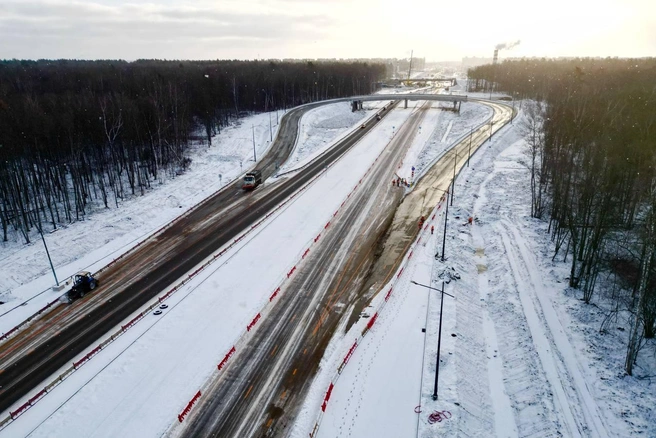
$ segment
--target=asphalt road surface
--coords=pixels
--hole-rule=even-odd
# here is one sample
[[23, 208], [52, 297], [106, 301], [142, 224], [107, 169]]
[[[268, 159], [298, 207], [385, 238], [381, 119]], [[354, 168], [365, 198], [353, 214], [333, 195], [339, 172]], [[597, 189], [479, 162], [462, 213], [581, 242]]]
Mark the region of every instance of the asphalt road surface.
[[182, 433], [186, 436], [242, 437], [247, 436], [283, 436], [288, 429], [301, 405], [327, 345], [345, 312], [357, 301], [368, 269], [376, 258], [377, 243], [386, 230], [405, 189], [390, 185], [398, 165], [402, 161], [430, 103], [410, 116], [381, 155], [378, 163], [363, 180], [361, 187], [343, 208], [343, 214], [333, 221], [318, 250], [299, 267], [298, 273], [283, 292], [280, 300], [263, 321], [242, 350], [232, 359], [232, 363], [204, 395], [202, 403], [194, 407], [194, 413], [185, 421], [186, 427]]
[[[209, 256], [283, 201], [352, 146], [377, 123], [375, 119], [368, 123], [366, 129], [356, 130], [343, 141], [294, 176], [269, 188], [261, 187], [252, 192], [243, 192], [240, 181], [236, 181], [202, 203], [161, 233], [155, 236], [98, 275], [100, 285], [96, 290], [70, 305], [60, 305], [27, 326], [15, 336], [0, 344], [0, 411], [9, 408], [14, 402], [34, 388], [40, 385], [56, 371], [69, 363], [98, 339]], [[300, 119], [303, 113], [324, 103], [317, 103], [289, 111], [282, 120], [279, 132], [270, 151], [257, 165], [265, 179], [275, 171], [276, 165], [285, 161], [293, 149]]]
[[[418, 231], [417, 220], [435, 206], [442, 194], [436, 183], [447, 188], [453, 174], [455, 156], [456, 171], [465, 164], [469, 146], [469, 138], [461, 142], [439, 160], [411, 193], [416, 193], [412, 199], [409, 195], [399, 207], [403, 189], [391, 186], [391, 181], [429, 105], [425, 105], [410, 117], [381, 155], [378, 163], [346, 205], [344, 212], [332, 225], [319, 247], [299, 268], [298, 273], [283, 292], [280, 300], [258, 327], [245, 346], [204, 393], [202, 399], [185, 421], [184, 428], [173, 432], [185, 436], [240, 437], [249, 436], [287, 436], [302, 404], [328, 343], [345, 318], [352, 323], [373, 294], [388, 281], [402, 261], [409, 243], [415, 238]], [[491, 120], [496, 131], [509, 120], [509, 111], [505, 106], [491, 105], [496, 112]], [[472, 152], [487, 139], [489, 124], [484, 124], [472, 134]], [[424, 202], [415, 202], [421, 196]]]

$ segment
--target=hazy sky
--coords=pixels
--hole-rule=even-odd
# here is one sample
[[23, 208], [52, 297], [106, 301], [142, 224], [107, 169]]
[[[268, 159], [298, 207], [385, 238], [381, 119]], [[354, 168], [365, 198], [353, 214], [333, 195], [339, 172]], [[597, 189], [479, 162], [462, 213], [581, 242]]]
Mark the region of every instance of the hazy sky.
[[78, 1], [52, 0], [0, 0], [0, 59], [19, 58], [137, 59], [142, 58], [178, 59], [333, 58], [409, 57], [411, 48], [416, 56], [434, 60], [458, 60], [465, 56], [491, 57], [495, 44], [521, 40], [521, 44], [513, 49], [500, 52], [500, 56], [656, 56], [656, 0], [465, 0], [461, 1], [427, 0], [376, 1], [372, 0], [198, 0], [184, 1], [162, 0], [100, 0]]

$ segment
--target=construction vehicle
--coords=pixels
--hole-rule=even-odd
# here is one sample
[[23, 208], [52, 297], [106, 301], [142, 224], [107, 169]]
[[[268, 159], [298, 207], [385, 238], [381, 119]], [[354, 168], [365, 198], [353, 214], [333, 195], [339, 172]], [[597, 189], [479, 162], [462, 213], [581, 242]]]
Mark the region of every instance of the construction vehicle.
[[69, 303], [78, 298], [82, 298], [86, 293], [91, 291], [95, 289], [98, 285], [98, 281], [90, 272], [86, 271], [80, 271], [74, 275], [73, 280], [73, 285], [71, 289], [66, 296]]
[[262, 183], [262, 178], [261, 171], [257, 170], [249, 172], [244, 176], [244, 182], [242, 188], [244, 190], [251, 190], [258, 186], [258, 185]]

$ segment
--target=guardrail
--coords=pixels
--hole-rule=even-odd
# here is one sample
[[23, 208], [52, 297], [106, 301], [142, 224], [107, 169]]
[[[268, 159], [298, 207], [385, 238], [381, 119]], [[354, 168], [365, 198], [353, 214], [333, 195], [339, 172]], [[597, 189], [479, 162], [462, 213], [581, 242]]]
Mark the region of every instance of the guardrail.
[[346, 353], [344, 357], [331, 378], [314, 425], [310, 433], [311, 438], [315, 438], [318, 431], [325, 412], [327, 408], [332, 392], [340, 376], [359, 345], [360, 345], [367, 334], [371, 331], [385, 307], [392, 295], [395, 286], [402, 276], [405, 268], [412, 257], [415, 247], [420, 244], [424, 234], [429, 230], [430, 226], [435, 220], [437, 213], [441, 208], [445, 199], [444, 194], [439, 203], [434, 209], [430, 218], [422, 226], [421, 231], [416, 239], [410, 247], [409, 252], [398, 269], [391, 282], [390, 287], [384, 298], [379, 304], [374, 313]]
[[[250, 338], [256, 329], [258, 322], [264, 319], [271, 310], [275, 304], [275, 300], [280, 297], [288, 280], [294, 275], [313, 248], [320, 240], [325, 231], [332, 226], [333, 221], [337, 217], [348, 200], [361, 185], [363, 180], [366, 176], [373, 168], [380, 157], [380, 154], [369, 167], [353, 188], [344, 199], [338, 208], [321, 228], [315, 237], [309, 240], [306, 247], [301, 251], [297, 257], [297, 262], [292, 265], [282, 276], [282, 280], [269, 297], [268, 301], [260, 311], [253, 317], [251, 321], [237, 338], [237, 342], [230, 348], [218, 365], [214, 373], [200, 389], [199, 393], [206, 393], [211, 382], [215, 380], [220, 372], [225, 372], [225, 370], [230, 364], [230, 360]], [[338, 159], [328, 167], [320, 172], [309, 184], [324, 173], [327, 169], [331, 167], [339, 161]], [[175, 424], [166, 432], [169, 433]]]

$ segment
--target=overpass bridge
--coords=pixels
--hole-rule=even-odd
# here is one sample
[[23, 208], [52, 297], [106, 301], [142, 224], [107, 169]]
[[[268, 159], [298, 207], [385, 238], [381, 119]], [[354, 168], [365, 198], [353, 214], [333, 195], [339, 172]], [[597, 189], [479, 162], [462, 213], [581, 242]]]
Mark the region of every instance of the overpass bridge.
[[451, 86], [456, 85], [457, 82], [455, 77], [451, 77], [447, 78], [443, 77], [419, 77], [417, 78], [402, 78], [388, 79], [388, 83], [398, 84], [406, 82], [424, 82], [422, 83], [431, 82], [449, 82]]
[[362, 102], [365, 101], [400, 100], [404, 100], [405, 102], [404, 108], [407, 108], [408, 101], [427, 100], [452, 102], [454, 110], [460, 111], [460, 106], [462, 102], [466, 102], [468, 99], [466, 95], [436, 94], [404, 93], [402, 94], [377, 94], [361, 96], [355, 96], [347, 99], [352, 102], [352, 107], [354, 111], [362, 108]]
[[400, 82], [450, 82], [452, 86], [456, 84], [456, 79], [457, 78], [453, 77], [451, 78], [417, 78], [399, 79]]

